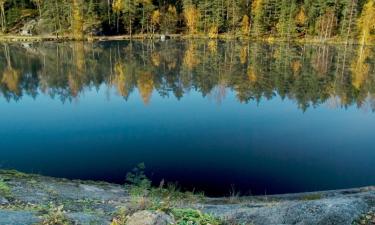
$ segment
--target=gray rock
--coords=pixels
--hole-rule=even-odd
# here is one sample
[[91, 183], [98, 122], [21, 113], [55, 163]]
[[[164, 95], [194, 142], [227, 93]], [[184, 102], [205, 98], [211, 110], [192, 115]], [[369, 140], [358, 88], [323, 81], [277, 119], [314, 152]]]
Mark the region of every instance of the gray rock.
[[31, 225], [36, 223], [40, 221], [40, 219], [35, 215], [31, 212], [25, 211], [16, 211], [4, 210], [0, 209], [0, 225]]
[[172, 218], [168, 215], [162, 212], [146, 211], [140, 211], [135, 213], [131, 216], [129, 218], [127, 221], [127, 225], [167, 225], [174, 224], [174, 222]]
[[5, 205], [9, 203], [9, 201], [5, 198], [0, 196], [0, 205]]
[[251, 207], [251, 205], [243, 205], [239, 204], [231, 205], [212, 206], [205, 209], [206, 212], [234, 221], [241, 223], [251, 223], [255, 225], [272, 224], [287, 224], [310, 225], [349, 225], [367, 209], [367, 204], [356, 198], [349, 198], [341, 197], [339, 198], [335, 198], [307, 201], [290, 201], [278, 202], [260, 205], [256, 207]]
[[68, 213], [67, 215], [69, 219], [73, 220], [76, 224], [87, 225], [109, 225], [111, 220], [111, 218], [106, 216], [102, 216], [85, 213], [81, 213]]

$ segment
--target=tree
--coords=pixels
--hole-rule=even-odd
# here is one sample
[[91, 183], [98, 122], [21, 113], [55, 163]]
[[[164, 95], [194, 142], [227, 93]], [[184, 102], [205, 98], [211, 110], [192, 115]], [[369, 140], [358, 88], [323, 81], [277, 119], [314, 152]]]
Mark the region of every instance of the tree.
[[343, 0], [343, 9], [341, 12], [342, 18], [340, 22], [341, 24], [341, 28], [340, 33], [343, 38], [345, 38], [345, 43], [348, 43], [349, 38], [352, 38], [353, 32], [354, 34], [353, 30], [355, 27], [356, 18], [358, 5], [358, 0]]
[[186, 24], [189, 30], [190, 35], [191, 34], [195, 34], [197, 32], [198, 24], [200, 18], [200, 14], [198, 10], [194, 4], [189, 0], [184, 2], [184, 11], [183, 11]]
[[265, 17], [264, 4], [264, 0], [254, 0], [252, 3], [252, 8], [253, 28], [253, 32], [254, 36], [258, 37], [263, 35], [265, 31], [265, 27], [263, 19]]
[[299, 11], [296, 16], [295, 19], [297, 32], [301, 35], [305, 35], [306, 31], [306, 26], [308, 18], [307, 17], [304, 7], [300, 7]]
[[82, 40], [84, 38], [83, 25], [84, 22], [83, 17], [83, 0], [73, 0], [72, 13], [72, 31], [74, 39], [78, 40]]
[[228, 31], [229, 31], [235, 34], [238, 23], [242, 18], [242, 17], [240, 14], [240, 6], [238, 1], [236, 0], [227, 0], [227, 19], [226, 17], [228, 24]]
[[36, 4], [36, 5], [38, 9], [40, 19], [42, 16], [42, 9], [41, 9], [43, 2], [43, 0], [32, 0], [33, 3]]
[[161, 18], [161, 24], [160, 24], [162, 32], [167, 33], [174, 33], [175, 31], [178, 17], [176, 7], [172, 5], [168, 5], [166, 10], [164, 12], [162, 17]]
[[161, 16], [160, 12], [159, 10], [155, 10], [152, 12], [151, 19], [152, 29], [152, 33], [154, 34], [157, 27], [160, 26]]
[[6, 0], [0, 0], [0, 10], [1, 10], [0, 14], [1, 26], [2, 32], [5, 32], [6, 28], [6, 19], [5, 10], [4, 6], [6, 2]]
[[295, 34], [297, 30], [295, 17], [297, 9], [297, 4], [295, 0], [281, 0], [280, 3], [280, 13], [279, 20], [277, 24], [277, 28], [278, 34], [281, 37], [285, 38], [290, 39], [291, 35]]
[[358, 20], [358, 28], [360, 35], [360, 43], [362, 46], [363, 50], [363, 46], [369, 43], [371, 36], [371, 31], [375, 29], [375, 5], [374, 0], [368, 0], [366, 4], [364, 6], [362, 10], [361, 15]]
[[133, 24], [136, 18], [137, 8], [136, 9], [137, 1], [135, 0], [123, 0], [124, 2], [122, 13], [123, 13], [123, 18], [127, 27], [126, 27], [131, 37], [133, 34]]
[[112, 4], [112, 9], [116, 15], [116, 29], [118, 33], [119, 31], [119, 25], [120, 15], [124, 9], [125, 8], [124, 3], [124, 1], [122, 0], [114, 0]]
[[149, 31], [149, 26], [151, 23], [151, 19], [153, 10], [155, 9], [154, 5], [153, 5], [151, 0], [140, 0], [141, 5], [141, 9], [142, 15], [140, 22], [141, 26], [141, 33], [144, 33], [145, 26], [146, 28], [146, 30]]
[[250, 18], [246, 15], [244, 15], [241, 22], [241, 30], [243, 35], [248, 36], [250, 32]]

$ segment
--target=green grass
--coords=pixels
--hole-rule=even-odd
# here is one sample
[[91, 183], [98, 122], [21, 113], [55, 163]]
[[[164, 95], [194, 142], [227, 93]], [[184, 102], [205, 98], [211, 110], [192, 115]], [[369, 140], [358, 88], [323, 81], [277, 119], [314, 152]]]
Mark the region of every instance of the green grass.
[[7, 198], [11, 197], [12, 193], [11, 195], [11, 190], [7, 183], [2, 179], [0, 179], [0, 196]]
[[223, 224], [219, 220], [208, 214], [202, 213], [201, 211], [187, 208], [188, 209], [180, 209], [176, 208], [171, 210], [171, 214], [174, 216], [177, 225], [218, 225]]

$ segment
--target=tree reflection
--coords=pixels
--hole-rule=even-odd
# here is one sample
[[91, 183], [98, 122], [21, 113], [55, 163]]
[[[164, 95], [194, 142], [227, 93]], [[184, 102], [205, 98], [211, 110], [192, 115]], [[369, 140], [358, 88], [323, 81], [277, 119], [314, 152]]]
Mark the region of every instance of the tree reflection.
[[246, 43], [235, 41], [204, 41], [192, 40], [184, 42], [178, 41], [156, 42], [149, 40], [136, 42], [70, 43], [50, 43], [26, 45], [4, 45], [0, 52], [0, 93], [7, 100], [18, 100], [24, 95], [36, 97], [39, 92], [65, 101], [77, 98], [87, 89], [104, 85], [115, 88], [118, 94], [126, 100], [136, 89], [145, 105], [152, 102], [152, 95], [157, 94], [163, 97], [174, 95], [178, 100], [193, 88], [204, 96], [209, 96], [219, 103], [223, 101], [228, 91], [233, 91], [240, 102], [247, 103], [251, 101], [259, 102], [263, 99], [270, 99], [277, 95], [293, 100], [303, 110], [325, 103], [332, 107], [347, 107], [354, 104], [360, 107], [366, 107], [375, 110], [375, 73], [373, 48], [358, 49], [354, 46], [305, 45]]

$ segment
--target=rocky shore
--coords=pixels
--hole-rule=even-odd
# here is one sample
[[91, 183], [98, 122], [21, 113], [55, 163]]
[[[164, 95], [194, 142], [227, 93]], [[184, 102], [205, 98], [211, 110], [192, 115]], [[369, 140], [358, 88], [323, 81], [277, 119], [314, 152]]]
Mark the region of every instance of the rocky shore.
[[[20, 224], [24, 225], [33, 224], [110, 224], [114, 225], [129, 224], [189, 224], [180, 221], [191, 220], [192, 224], [269, 224], [336, 224], [340, 225], [351, 224], [375, 224], [375, 187], [368, 187], [344, 190], [279, 195], [238, 197], [234, 196], [225, 198], [187, 197], [190, 195], [181, 195], [182, 197], [174, 198], [165, 193], [155, 208], [155, 203], [147, 208], [147, 196], [136, 200], [130, 191], [124, 186], [102, 182], [71, 180], [24, 174], [16, 171], [0, 170], [0, 225]], [[175, 199], [173, 203], [166, 207], [164, 202]]]

